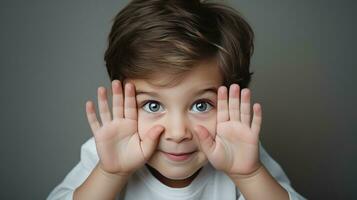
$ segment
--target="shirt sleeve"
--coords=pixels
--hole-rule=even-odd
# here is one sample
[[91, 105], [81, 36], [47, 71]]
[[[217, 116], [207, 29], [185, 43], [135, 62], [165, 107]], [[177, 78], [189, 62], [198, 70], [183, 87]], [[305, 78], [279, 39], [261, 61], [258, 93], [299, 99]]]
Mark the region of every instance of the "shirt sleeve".
[[[267, 152], [259, 142], [260, 148], [260, 158], [263, 164], [267, 169], [269, 172], [282, 187], [288, 192], [289, 198], [291, 200], [305, 200], [305, 198], [296, 192], [292, 187], [290, 181], [285, 173], [281, 167]], [[242, 194], [238, 194], [238, 200], [245, 200], [245, 199]], [[240, 193], [238, 189], [237, 188], [237, 193], [239, 193]]]
[[55, 187], [51, 192], [47, 198], [47, 200], [73, 200], [73, 194], [74, 190], [78, 187], [84, 182], [96, 165], [99, 159], [96, 150], [95, 142], [93, 137], [84, 143], [81, 147], [80, 160], [77, 164], [65, 177], [60, 184]]

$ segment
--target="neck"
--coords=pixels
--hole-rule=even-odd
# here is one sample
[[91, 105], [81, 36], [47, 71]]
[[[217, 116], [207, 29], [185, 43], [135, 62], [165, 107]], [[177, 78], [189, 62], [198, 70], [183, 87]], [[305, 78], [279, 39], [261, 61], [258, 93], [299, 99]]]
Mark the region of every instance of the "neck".
[[194, 179], [199, 173], [199, 172], [201, 169], [201, 168], [191, 176], [185, 179], [180, 180], [170, 179], [164, 176], [155, 169], [152, 167], [148, 165], [146, 165], [153, 176], [159, 180], [159, 181], [167, 186], [174, 188], [182, 188], [188, 186]]

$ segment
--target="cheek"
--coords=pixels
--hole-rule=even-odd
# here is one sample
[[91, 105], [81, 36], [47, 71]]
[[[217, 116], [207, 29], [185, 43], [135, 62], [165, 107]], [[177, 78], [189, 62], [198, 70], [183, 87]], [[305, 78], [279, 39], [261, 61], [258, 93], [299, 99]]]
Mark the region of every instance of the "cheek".
[[144, 114], [142, 114], [138, 113], [138, 132], [140, 137], [143, 138], [148, 131], [149, 131], [151, 127], [152, 129], [153, 120], [149, 118], [149, 117]]
[[200, 125], [205, 127], [211, 134], [212, 135], [214, 136], [216, 133], [216, 124], [217, 120], [216, 119], [216, 115], [211, 115], [208, 117], [202, 118], [198, 118], [192, 119], [192, 121], [194, 126], [196, 125]]
[[213, 119], [209, 121], [205, 121], [207, 122], [200, 124], [203, 125], [209, 132], [209, 134], [210, 132], [212, 136], [215, 136], [216, 132], [216, 121], [217, 120]]
[[[216, 121], [217, 123], [216, 117], [216, 113], [214, 112], [206, 116], [195, 116], [190, 119], [191, 123], [191, 127], [198, 125], [204, 126], [213, 136], [216, 134]], [[143, 138], [148, 131], [156, 124], [163, 124], [158, 122], [160, 121], [160, 120], [153, 116], [146, 113], [143, 113], [139, 112], [138, 115], [138, 132], [140, 137]]]

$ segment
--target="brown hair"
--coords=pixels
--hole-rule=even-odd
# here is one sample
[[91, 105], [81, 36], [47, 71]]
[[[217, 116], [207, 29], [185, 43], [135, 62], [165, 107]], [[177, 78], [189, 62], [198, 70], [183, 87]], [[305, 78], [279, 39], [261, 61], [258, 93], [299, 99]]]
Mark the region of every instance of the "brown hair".
[[238, 83], [243, 88], [248, 87], [253, 73], [249, 72], [250, 59], [254, 49], [253, 41], [254, 35], [251, 27], [243, 18], [237, 10], [223, 4], [210, 2], [202, 0], [133, 0], [115, 16], [112, 28], [108, 38], [108, 47], [105, 53], [105, 60], [108, 74], [111, 80], [117, 79], [122, 81], [127, 78], [136, 78], [147, 79], [159, 72], [178, 75], [188, 71], [197, 63], [207, 59], [215, 59], [224, 77], [224, 84], [227, 86], [233, 83]]

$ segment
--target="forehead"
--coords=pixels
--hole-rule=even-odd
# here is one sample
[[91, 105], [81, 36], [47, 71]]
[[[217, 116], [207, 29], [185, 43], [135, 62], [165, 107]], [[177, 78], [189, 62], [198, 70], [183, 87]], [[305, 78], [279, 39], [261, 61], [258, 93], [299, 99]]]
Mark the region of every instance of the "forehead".
[[[135, 84], [136, 90], [143, 91], [163, 92], [167, 91], [171, 91], [175, 90], [176, 92], [185, 93], [193, 92], [204, 89], [212, 87], [218, 87], [223, 84], [223, 77], [221, 72], [216, 62], [214, 61], [204, 61], [192, 67], [192, 70], [179, 75], [168, 74], [164, 73], [158, 73], [153, 76], [148, 80], [144, 79], [130, 79], [126, 81]], [[175, 81], [171, 85], [170, 81]], [[174, 80], [178, 80], [177, 82]]]

